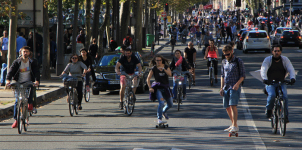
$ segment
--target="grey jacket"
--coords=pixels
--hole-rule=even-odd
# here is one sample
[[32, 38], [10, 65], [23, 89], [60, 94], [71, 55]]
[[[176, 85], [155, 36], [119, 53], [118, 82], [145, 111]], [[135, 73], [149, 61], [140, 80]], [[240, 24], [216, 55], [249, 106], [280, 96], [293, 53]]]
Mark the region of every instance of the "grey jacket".
[[[269, 56], [265, 58], [262, 64], [261, 69], [261, 77], [263, 80], [267, 80], [268, 79], [267, 74], [268, 70], [270, 67], [272, 63], [272, 57], [274, 56]], [[281, 55], [282, 62], [284, 67], [286, 71], [286, 75], [288, 72], [290, 75], [290, 79], [294, 78], [295, 80], [295, 72], [294, 68], [292, 64], [288, 58], [289, 57], [283, 56]]]

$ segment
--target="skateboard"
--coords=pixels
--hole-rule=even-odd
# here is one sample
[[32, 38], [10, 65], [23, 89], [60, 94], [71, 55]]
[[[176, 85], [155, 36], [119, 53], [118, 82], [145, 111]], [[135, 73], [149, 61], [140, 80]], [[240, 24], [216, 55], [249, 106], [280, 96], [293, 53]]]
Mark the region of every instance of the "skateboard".
[[166, 121], [164, 121], [161, 123], [157, 123], [157, 121], [158, 120], [154, 121], [156, 124], [156, 126], [154, 127], [159, 128], [168, 128], [169, 127]]
[[229, 132], [229, 137], [235, 136], [238, 137], [238, 132], [237, 131], [235, 132]]

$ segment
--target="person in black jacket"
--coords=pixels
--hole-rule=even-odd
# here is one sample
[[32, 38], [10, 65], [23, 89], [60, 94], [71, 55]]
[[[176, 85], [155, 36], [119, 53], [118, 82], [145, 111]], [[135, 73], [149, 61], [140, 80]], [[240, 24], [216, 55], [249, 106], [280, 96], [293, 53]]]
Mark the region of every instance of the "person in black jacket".
[[92, 58], [88, 55], [87, 49], [83, 48], [80, 50], [81, 56], [79, 56], [79, 60], [83, 62], [87, 67], [87, 71], [85, 79], [86, 79], [86, 86], [88, 86], [87, 89], [89, 89], [89, 80], [90, 74], [95, 82], [96, 77], [95, 76], [94, 68], [92, 66], [93, 62]]
[[[181, 73], [183, 71], [188, 71], [192, 72], [191, 68], [184, 57], [182, 56], [181, 55], [181, 51], [179, 50], [175, 50], [175, 57], [173, 57], [172, 61], [169, 67], [170, 67], [171, 71], [176, 70], [176, 71]], [[172, 89], [173, 97], [173, 101], [176, 101], [177, 95], [177, 86], [176, 79], [179, 74], [175, 73], [173, 73], [173, 91]], [[186, 85], [187, 75], [185, 75], [183, 82], [183, 100], [186, 100]]]
[[[30, 47], [26, 46], [25, 46], [21, 48], [21, 52], [22, 56], [14, 61], [8, 71], [6, 78], [6, 85], [10, 87], [11, 80], [15, 80], [16, 82], [23, 83], [31, 81], [34, 82], [34, 86], [38, 86], [40, 82], [40, 75], [39, 68], [38, 64], [35, 59], [31, 59], [29, 56], [31, 55]], [[28, 110], [31, 111], [33, 110], [33, 88], [31, 88], [31, 89], [28, 100]], [[17, 126], [17, 120], [16, 122], [17, 116], [17, 108], [18, 100], [16, 99], [14, 107], [14, 117], [15, 121], [12, 126], [12, 128], [18, 127]]]

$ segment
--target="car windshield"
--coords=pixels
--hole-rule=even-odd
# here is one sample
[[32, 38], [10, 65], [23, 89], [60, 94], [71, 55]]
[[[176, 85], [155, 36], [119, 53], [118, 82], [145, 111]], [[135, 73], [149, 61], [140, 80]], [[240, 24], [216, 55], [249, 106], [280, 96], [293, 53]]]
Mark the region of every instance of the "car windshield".
[[295, 36], [293, 37], [299, 36], [299, 32], [297, 31], [284, 31], [283, 34], [283, 36]]
[[254, 32], [256, 33], [251, 33], [249, 34], [249, 38], [266, 38], [267, 36], [265, 32]]
[[279, 28], [281, 29], [277, 29], [277, 33], [281, 33], [280, 34], [285, 30], [291, 29], [289, 28]]
[[99, 66], [115, 66], [118, 61], [120, 56], [118, 55], [106, 55], [104, 56], [103, 57], [101, 61], [100, 60]]

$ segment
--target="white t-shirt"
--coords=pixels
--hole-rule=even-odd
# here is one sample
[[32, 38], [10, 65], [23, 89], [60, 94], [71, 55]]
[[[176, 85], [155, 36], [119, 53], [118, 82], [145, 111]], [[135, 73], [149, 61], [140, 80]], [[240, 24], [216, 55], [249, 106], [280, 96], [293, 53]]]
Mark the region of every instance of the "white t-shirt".
[[29, 81], [31, 81], [30, 72], [29, 62], [28, 60], [25, 64], [22, 60], [21, 63], [19, 70], [19, 77], [18, 82], [21, 83]]

